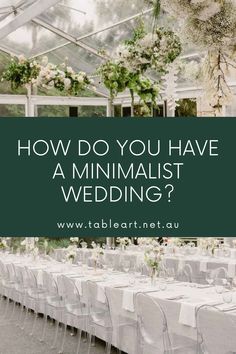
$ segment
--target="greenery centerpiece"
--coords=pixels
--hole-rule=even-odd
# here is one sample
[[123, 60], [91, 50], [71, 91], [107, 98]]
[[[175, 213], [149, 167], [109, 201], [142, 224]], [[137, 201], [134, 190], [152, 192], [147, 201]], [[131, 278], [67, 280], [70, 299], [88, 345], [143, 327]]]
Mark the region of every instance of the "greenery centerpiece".
[[146, 265], [150, 271], [151, 282], [154, 286], [155, 282], [155, 281], [159, 271], [161, 262], [164, 251], [163, 249], [157, 241], [153, 239], [152, 241], [147, 248], [145, 252], [144, 259], [144, 261]]
[[123, 252], [125, 250], [127, 246], [131, 245], [131, 240], [127, 237], [117, 237], [116, 240], [117, 243], [120, 247]]
[[4, 238], [0, 238], [0, 250], [6, 250], [8, 248], [8, 244], [6, 239]]
[[215, 238], [210, 237], [208, 238], [200, 238], [198, 242], [198, 245], [200, 249], [204, 255], [208, 255], [213, 257], [214, 255], [215, 249], [219, 248], [220, 242], [219, 240]]
[[76, 249], [78, 248], [74, 245], [70, 245], [70, 247], [69, 245], [66, 251], [66, 259], [69, 263], [73, 263], [74, 262], [77, 255]]

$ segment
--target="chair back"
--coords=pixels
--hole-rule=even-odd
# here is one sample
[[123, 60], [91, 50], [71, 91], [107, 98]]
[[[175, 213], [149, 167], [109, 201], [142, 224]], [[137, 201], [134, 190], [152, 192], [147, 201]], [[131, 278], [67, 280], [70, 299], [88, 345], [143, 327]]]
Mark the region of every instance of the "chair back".
[[50, 296], [56, 296], [60, 293], [59, 292], [57, 283], [52, 274], [46, 271], [42, 271], [42, 279], [43, 287]]
[[193, 280], [193, 272], [192, 268], [190, 264], [185, 264], [183, 267], [178, 270], [177, 279], [180, 281], [187, 282], [191, 283]]
[[213, 272], [214, 278], [217, 279], [223, 280], [227, 281], [228, 277], [228, 270], [224, 267], [220, 267], [216, 269]]
[[96, 283], [96, 282], [91, 281], [87, 281], [87, 288], [88, 304], [88, 308], [90, 320], [94, 323], [100, 323], [102, 322], [105, 327], [112, 327], [112, 323], [109, 304], [105, 290], [99, 289], [100, 292], [102, 292], [102, 299], [103, 301], [98, 300], [98, 287]]
[[7, 263], [5, 267], [7, 273], [8, 279], [12, 282], [16, 282], [16, 276], [14, 268], [12, 263]]
[[25, 272], [27, 279], [27, 285], [29, 289], [37, 290], [38, 288], [37, 280], [36, 276], [32, 270], [30, 268], [26, 267], [25, 268]]
[[65, 305], [68, 310], [68, 311], [72, 311], [74, 307], [81, 309], [81, 314], [84, 307], [84, 306], [81, 302], [81, 300], [79, 292], [77, 287], [74, 281], [66, 276], [63, 275], [58, 278], [58, 283], [59, 295], [61, 295], [65, 302]]
[[214, 306], [208, 305], [203, 305], [199, 307], [196, 313], [196, 317], [198, 337], [198, 346], [202, 348], [203, 353], [214, 354], [231, 354], [236, 352], [236, 320], [232, 314], [224, 312], [220, 310]]
[[147, 295], [142, 293], [138, 293], [136, 297], [135, 301], [138, 320], [138, 336], [140, 343], [141, 348], [143, 349], [143, 353], [148, 352], [148, 348], [152, 347], [156, 349], [156, 353], [160, 353], [161, 354], [165, 352], [171, 353], [171, 345], [169, 337], [168, 330], [167, 322], [165, 314], [160, 304]]
[[0, 260], [0, 270], [1, 276], [4, 280], [9, 281], [10, 279], [9, 271], [8, 270], [5, 264]]

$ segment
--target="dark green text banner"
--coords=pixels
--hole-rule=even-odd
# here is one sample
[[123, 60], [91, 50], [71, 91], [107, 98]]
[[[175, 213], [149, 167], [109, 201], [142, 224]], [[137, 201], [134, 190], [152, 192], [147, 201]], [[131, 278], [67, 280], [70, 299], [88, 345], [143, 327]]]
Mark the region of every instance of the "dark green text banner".
[[219, 237], [236, 236], [236, 118], [160, 118], [156, 119], [132, 118], [69, 118], [0, 118], [0, 160], [1, 164], [0, 183], [0, 236], [47, 236], [51, 237], [88, 236], [176, 236], [181, 237], [210, 236]]

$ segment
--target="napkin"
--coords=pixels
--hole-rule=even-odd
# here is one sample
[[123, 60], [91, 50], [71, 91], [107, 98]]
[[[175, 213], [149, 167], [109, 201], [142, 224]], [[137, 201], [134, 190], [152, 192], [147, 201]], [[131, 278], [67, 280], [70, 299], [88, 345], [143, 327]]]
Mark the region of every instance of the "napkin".
[[122, 308], [125, 310], [132, 312], [134, 312], [135, 311], [134, 306], [134, 298], [135, 290], [127, 290], [123, 292]]
[[186, 301], [181, 302], [181, 305], [179, 319], [179, 323], [188, 326], [195, 328], [196, 328], [196, 312], [198, 308], [199, 307], [205, 304], [209, 304], [211, 303], [203, 299], [202, 300], [198, 299], [195, 299], [195, 302], [192, 298], [191, 301], [191, 302]]
[[196, 304], [184, 302], [184, 303], [181, 304], [181, 306], [179, 318], [179, 323], [195, 328], [196, 326]]
[[144, 288], [138, 289], [125, 289], [123, 293], [122, 306], [123, 309], [130, 312], [134, 312], [135, 311], [134, 304], [134, 298], [137, 293], [143, 293], [156, 292], [160, 290], [158, 289], [156, 289], [152, 287], [153, 288], [148, 288], [142, 289]]
[[43, 286], [43, 274], [42, 270], [39, 270], [37, 274], [37, 281], [38, 285]]
[[75, 284], [78, 290], [80, 296], [84, 295], [82, 293], [82, 284], [81, 279], [76, 279], [75, 282]]
[[105, 286], [109, 286], [114, 288], [121, 287], [126, 287], [127, 285], [127, 283], [120, 283], [122, 282], [118, 283], [110, 283], [106, 282], [106, 284], [100, 284], [98, 288], [97, 286], [97, 300], [102, 303], [106, 303]]
[[97, 287], [97, 300], [102, 303], [106, 303], [105, 287], [105, 285], [101, 285], [101, 283], [99, 287]]

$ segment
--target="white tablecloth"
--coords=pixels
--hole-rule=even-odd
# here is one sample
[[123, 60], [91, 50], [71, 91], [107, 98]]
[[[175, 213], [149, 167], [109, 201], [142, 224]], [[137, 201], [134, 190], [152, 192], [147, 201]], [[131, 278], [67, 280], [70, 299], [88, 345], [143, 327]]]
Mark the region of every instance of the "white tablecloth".
[[[52, 262], [44, 260], [33, 260], [29, 257], [22, 257], [10, 255], [6, 256], [5, 255], [0, 258], [2, 262], [6, 264], [13, 263], [18, 267], [30, 267], [36, 275], [39, 286], [42, 282], [42, 271], [52, 272], [55, 281], [62, 274], [72, 279], [76, 284], [80, 294], [85, 302], [87, 297], [86, 290], [87, 280], [95, 281], [98, 287], [97, 298], [101, 303], [105, 301], [104, 294], [105, 289], [108, 298], [112, 321], [114, 326], [113, 340], [113, 344], [117, 345], [116, 339], [117, 337], [116, 328], [121, 315], [136, 321], [135, 295], [141, 292], [145, 293], [152, 298], [158, 301], [165, 313], [168, 323], [169, 330], [174, 333], [186, 336], [196, 340], [196, 331], [195, 312], [198, 306], [205, 304], [217, 304], [222, 303], [222, 295], [217, 294], [213, 287], [209, 287], [198, 285], [193, 287], [187, 284], [176, 282], [169, 283], [164, 291], [160, 290], [159, 283], [152, 287], [149, 280], [136, 279], [136, 283], [132, 286], [129, 285], [129, 275], [120, 272], [104, 273], [99, 270], [89, 269], [85, 271], [80, 267], [74, 265], [64, 264], [56, 261]], [[120, 339], [119, 344], [120, 349], [130, 354], [135, 354], [137, 351], [136, 345], [137, 341], [137, 332], [136, 327], [129, 327]], [[230, 311], [225, 315], [236, 319], [236, 312]], [[233, 302], [236, 307], [236, 298], [234, 293]], [[99, 335], [103, 340], [104, 338], [102, 331]], [[222, 340], [222, 338], [216, 338], [216, 340]]]

